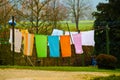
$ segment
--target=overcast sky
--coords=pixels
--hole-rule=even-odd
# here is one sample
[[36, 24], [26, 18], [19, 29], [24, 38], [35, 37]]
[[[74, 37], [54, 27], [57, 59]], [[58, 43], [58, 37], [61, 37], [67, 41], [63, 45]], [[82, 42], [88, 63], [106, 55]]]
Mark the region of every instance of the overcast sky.
[[104, 3], [109, 1], [103, 0], [91, 0], [93, 4], [94, 9], [100, 2], [104, 2]]

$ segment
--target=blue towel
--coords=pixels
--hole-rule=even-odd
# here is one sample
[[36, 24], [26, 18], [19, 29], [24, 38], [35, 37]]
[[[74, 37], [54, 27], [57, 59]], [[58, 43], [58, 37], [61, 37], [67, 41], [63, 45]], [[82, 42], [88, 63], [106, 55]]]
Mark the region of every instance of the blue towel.
[[57, 36], [48, 36], [48, 40], [50, 52], [50, 57], [60, 57], [59, 46], [59, 37]]

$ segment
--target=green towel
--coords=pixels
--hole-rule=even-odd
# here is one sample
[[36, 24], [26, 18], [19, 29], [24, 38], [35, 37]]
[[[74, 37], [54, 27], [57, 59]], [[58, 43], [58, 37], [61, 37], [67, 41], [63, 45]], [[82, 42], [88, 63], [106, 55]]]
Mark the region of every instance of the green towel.
[[47, 57], [47, 36], [43, 35], [35, 35], [36, 48], [37, 52], [37, 56], [38, 58], [42, 58]]

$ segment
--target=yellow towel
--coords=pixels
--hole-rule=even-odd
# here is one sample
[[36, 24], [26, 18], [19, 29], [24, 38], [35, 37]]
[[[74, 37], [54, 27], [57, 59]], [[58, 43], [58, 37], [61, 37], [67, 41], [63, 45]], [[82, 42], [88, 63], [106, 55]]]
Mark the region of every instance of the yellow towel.
[[27, 56], [32, 56], [33, 47], [34, 43], [34, 34], [29, 34], [27, 30], [21, 30], [23, 38], [23, 54]]
[[21, 30], [22, 36], [23, 38], [26, 32], [27, 34], [28, 32], [28, 30]]
[[34, 41], [34, 34], [28, 34], [28, 44], [27, 42], [28, 47], [27, 52], [27, 56], [32, 56], [33, 47]]

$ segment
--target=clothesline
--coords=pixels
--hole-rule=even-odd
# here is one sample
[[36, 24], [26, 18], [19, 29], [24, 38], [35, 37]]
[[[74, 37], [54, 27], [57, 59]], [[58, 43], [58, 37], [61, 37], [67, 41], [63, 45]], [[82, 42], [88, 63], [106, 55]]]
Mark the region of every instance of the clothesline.
[[[50, 50], [50, 56], [53, 57], [60, 57], [60, 53], [59, 53], [60, 51], [59, 51], [61, 47], [61, 51], [63, 57], [70, 57], [71, 55], [70, 39], [70, 35], [62, 35], [61, 33], [64, 32], [60, 30], [56, 30], [57, 29], [53, 30], [53, 32], [54, 34], [48, 36], [49, 35], [41, 35], [35, 34], [31, 34], [26, 30], [21, 30], [21, 34], [20, 35], [20, 31], [15, 29], [15, 44], [18, 44], [16, 45], [15, 46], [16, 52], [20, 52], [21, 45], [20, 45], [22, 41], [20, 37], [23, 37], [24, 51], [23, 50], [24, 54], [24, 55], [31, 56], [32, 56], [32, 53], [34, 41], [34, 37], [35, 37], [35, 41], [37, 50], [37, 53], [38, 57], [47, 57], [47, 46], [49, 46]], [[80, 54], [83, 53], [82, 46], [82, 40], [81, 38], [83, 37], [85, 40], [85, 36], [81, 36], [83, 35], [81, 34], [87, 35], [91, 32], [90, 30], [89, 33], [85, 34], [87, 33], [85, 32], [82, 33], [82, 32], [78, 34], [72, 34], [73, 39], [76, 51], [76, 53]], [[89, 45], [89, 42], [91, 47], [91, 43], [92, 42], [86, 41], [91, 39], [87, 39], [86, 39], [85, 43], [83, 40], [84, 45], [87, 45], [85, 44]], [[11, 37], [12, 33], [11, 35], [12, 30], [10, 30], [10, 39], [9, 41], [12, 45], [12, 35]], [[93, 41], [92, 46], [94, 46], [94, 38], [92, 37], [93, 40], [91, 41]], [[92, 31], [92, 33], [93, 35], [91, 36], [94, 36], [94, 31]], [[57, 36], [56, 34], [55, 36], [56, 32], [55, 31], [57, 31]], [[87, 36], [87, 38], [90, 36], [91, 35]], [[47, 41], [48, 39], [48, 43], [47, 45]], [[19, 41], [18, 39], [19, 36]], [[59, 43], [60, 40], [60, 45]], [[60, 33], [61, 35], [59, 35]], [[11, 49], [12, 51], [12, 48]]]

